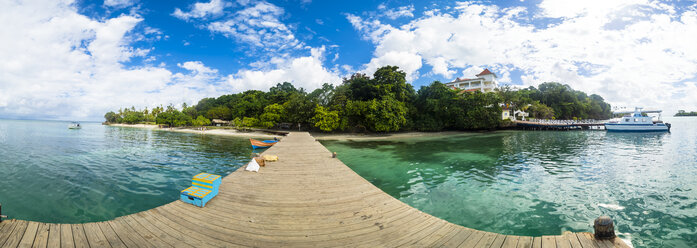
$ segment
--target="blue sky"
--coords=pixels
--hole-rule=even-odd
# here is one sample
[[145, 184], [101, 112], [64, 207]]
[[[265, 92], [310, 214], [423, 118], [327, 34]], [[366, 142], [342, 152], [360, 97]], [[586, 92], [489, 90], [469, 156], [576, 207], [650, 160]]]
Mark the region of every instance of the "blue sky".
[[[284, 53], [294, 56], [308, 55], [311, 47], [326, 47], [328, 57], [325, 66], [340, 65], [350, 65], [355, 70], [342, 70], [343, 74], [360, 71], [360, 66], [368, 62], [372, 57], [375, 45], [362, 38], [362, 34], [346, 19], [348, 14], [363, 16], [377, 16], [386, 10], [398, 10], [407, 6], [409, 15], [380, 18], [384, 23], [397, 26], [407, 24], [412, 20], [422, 17], [424, 11], [440, 8], [452, 8], [457, 1], [321, 1], [294, 0], [290, 1], [267, 1], [284, 11], [277, 19], [289, 27], [290, 31], [303, 46], [296, 49], [278, 49], [262, 47], [203, 27], [213, 21], [225, 20], [235, 13], [253, 5], [253, 0], [246, 6], [235, 1], [219, 1], [227, 4], [222, 13], [203, 18], [178, 19], [173, 13], [178, 9], [184, 12], [191, 12], [198, 1], [123, 1], [129, 3], [113, 7], [103, 5], [103, 1], [81, 1], [77, 4], [80, 13], [96, 19], [113, 18], [126, 14], [137, 13], [145, 20], [134, 29], [144, 33], [153, 29], [160, 32], [145, 40], [133, 43], [133, 47], [156, 48], [149, 54], [159, 62], [165, 62], [168, 70], [181, 72], [186, 69], [175, 66], [182, 61], [200, 61], [224, 74], [234, 73], [243, 68], [251, 68], [249, 64], [262, 61]], [[535, 1], [499, 1], [495, 4], [502, 7], [523, 7], [536, 9]], [[413, 83], [417, 87], [436, 80], [447, 81], [453, 79], [437, 75], [415, 79]], [[125, 65], [138, 66], [145, 62], [145, 58], [131, 60]], [[419, 73], [424, 74], [429, 70], [425, 68]], [[203, 1], [199, 3], [210, 3], [216, 1]], [[543, 20], [547, 23], [555, 20]]]
[[371, 74], [380, 66], [397, 65], [407, 73], [409, 82], [417, 88], [435, 81], [450, 81], [457, 77], [472, 77], [486, 67], [496, 73], [501, 83], [526, 87], [549, 81], [563, 82], [586, 92], [599, 94], [615, 106], [663, 108], [671, 113], [680, 109], [697, 110], [697, 12], [694, 1], [600, 0], [576, 1], [551, 0], [519, 1], [333, 1], [299, 0], [275, 1], [232, 0], [166, 1], [121, 0], [88, 1], [62, 0], [29, 0], [20, 2], [0, 1], [0, 56], [7, 59], [0, 63], [0, 118], [25, 118], [99, 120], [105, 111], [131, 106], [139, 108], [168, 104], [195, 103], [200, 99], [252, 89], [265, 90], [279, 82], [289, 81], [310, 91], [324, 83], [339, 84], [342, 78], [356, 72]]

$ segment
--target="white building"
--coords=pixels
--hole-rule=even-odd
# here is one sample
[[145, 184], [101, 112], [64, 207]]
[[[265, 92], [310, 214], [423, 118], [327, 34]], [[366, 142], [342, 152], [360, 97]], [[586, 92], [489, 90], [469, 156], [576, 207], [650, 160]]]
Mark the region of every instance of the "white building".
[[460, 89], [466, 91], [473, 91], [492, 92], [499, 86], [496, 80], [497, 76], [493, 73], [487, 69], [476, 75], [476, 78], [470, 79], [464, 79], [458, 78], [452, 82], [446, 83], [446, 85], [451, 87], [455, 89]]
[[[494, 92], [498, 86], [498, 82], [496, 80], [497, 76], [493, 73], [487, 69], [486, 69], [480, 73], [476, 75], [475, 74], [476, 78], [470, 79], [464, 79], [458, 78], [451, 82], [445, 84], [454, 89], [458, 89], [463, 90], [468, 92], [475, 91], [480, 91], [486, 93], [490, 92]], [[506, 104], [502, 104], [502, 113], [501, 118], [504, 120], [509, 119], [514, 121], [518, 118], [515, 117], [522, 117], [523, 121], [528, 114], [522, 111], [517, 111], [511, 115], [511, 111]]]

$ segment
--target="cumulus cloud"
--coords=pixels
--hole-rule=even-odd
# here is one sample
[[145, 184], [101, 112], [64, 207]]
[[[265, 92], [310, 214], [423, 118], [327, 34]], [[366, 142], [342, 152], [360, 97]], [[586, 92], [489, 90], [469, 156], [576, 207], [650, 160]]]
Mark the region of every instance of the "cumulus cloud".
[[[592, 1], [576, 1], [544, 0], [538, 5], [539, 9], [531, 10], [521, 7], [503, 8], [492, 5], [468, 3], [459, 3], [453, 8], [446, 10], [431, 10], [422, 17], [400, 26], [394, 26], [383, 23], [377, 18], [347, 14], [347, 19], [365, 38], [376, 45], [372, 59], [363, 68], [371, 69], [386, 63], [401, 66], [411, 79], [418, 78], [423, 63], [431, 68], [430, 73], [449, 78], [458, 76], [471, 77], [472, 71], [487, 67], [501, 75], [500, 80], [506, 83], [522, 83], [526, 85], [534, 85], [547, 81], [557, 81], [570, 84], [575, 88], [602, 95], [610, 102], [622, 106], [658, 106], [673, 112], [675, 108], [689, 108], [697, 105], [697, 93], [694, 88], [697, 71], [697, 48], [693, 44], [697, 42], [697, 14], [693, 8], [678, 13], [673, 7], [652, 1], [619, 1], [596, 3]], [[522, 71], [521, 79], [510, 82], [510, 71]], [[543, 20], [548, 21], [553, 18], [549, 25], [542, 26], [536, 21]]]
[[227, 82], [233, 90], [238, 92], [253, 89], [267, 89], [273, 86], [277, 83], [286, 81], [292, 83], [297, 87], [301, 87], [305, 89], [312, 90], [321, 87], [323, 83], [338, 84], [343, 80], [338, 76], [339, 72], [335, 70], [329, 70], [324, 67], [322, 63], [325, 51], [325, 47], [320, 48], [312, 48], [310, 56], [299, 57], [295, 58], [276, 58], [271, 60], [274, 67], [261, 70], [241, 70], [227, 77]]
[[106, 6], [117, 8], [122, 8], [130, 6], [134, 4], [134, 0], [105, 0], [104, 3], [105, 7]]
[[413, 5], [403, 6], [396, 8], [389, 8], [384, 4], [382, 4], [378, 6], [378, 10], [380, 10], [382, 14], [383, 15], [388, 18], [394, 20], [403, 17], [414, 17], [413, 13], [415, 9]]
[[[7, 59], [0, 60], [0, 117], [94, 120], [100, 120], [106, 111], [132, 106], [139, 108], [171, 103], [178, 105], [185, 102], [192, 104], [203, 98], [238, 92], [247, 89], [265, 90], [276, 83], [290, 80], [298, 86], [311, 90], [326, 82], [337, 83], [341, 81], [336, 71], [326, 69], [323, 65], [325, 47], [309, 49], [308, 56], [293, 57], [283, 56], [267, 61], [260, 61], [255, 69], [242, 69], [230, 75], [223, 75], [216, 69], [208, 67], [202, 61], [186, 61], [176, 64], [182, 71], [178, 72], [165, 68], [164, 62], [155, 67], [147, 64], [158, 64], [155, 58], [149, 55], [152, 48], [135, 48], [134, 43], [146, 36], [161, 36], [163, 31], [145, 27], [142, 31], [136, 27], [144, 20], [136, 15], [123, 15], [113, 18], [95, 19], [79, 14], [73, 1], [25, 1], [21, 2], [3, 2], [0, 7], [0, 23], [14, 23], [0, 28], [0, 57]], [[127, 65], [136, 57], [148, 57], [146, 65]]]
[[[219, 0], [212, 0], [209, 2], [201, 2], [195, 3], [190, 7], [190, 11], [186, 12], [178, 8], [176, 8], [172, 15], [178, 18], [183, 20], [187, 20], [197, 18], [203, 18], [209, 16], [213, 16], [222, 14], [224, 9], [226, 5], [226, 2]], [[115, 1], [120, 1], [118, 0], [112, 0]]]
[[93, 20], [78, 13], [71, 1], [25, 1], [20, 2], [5, 2], [0, 9], [0, 23], [14, 23], [0, 28], [0, 56], [7, 59], [0, 61], [0, 115], [7, 117], [23, 117], [67, 119], [99, 119], [106, 111], [133, 105], [142, 107], [165, 103], [193, 102], [204, 96], [209, 96], [224, 91], [224, 87], [211, 88], [210, 79], [197, 80], [214, 72], [194, 63], [184, 63], [183, 67], [193, 71], [189, 73], [174, 73], [162, 67], [144, 66], [129, 68], [123, 65], [135, 56], [144, 56], [149, 50], [131, 47], [129, 34], [142, 19], [136, 16], [124, 15], [106, 20]]
[[220, 33], [229, 38], [233, 38], [256, 47], [263, 48], [269, 50], [281, 50], [287, 48], [297, 48], [301, 46], [301, 42], [297, 40], [290, 28], [282, 22], [280, 19], [284, 13], [283, 9], [275, 5], [263, 1], [247, 5], [242, 9], [234, 13], [233, 17], [218, 21], [212, 22], [206, 26], [210, 31]]

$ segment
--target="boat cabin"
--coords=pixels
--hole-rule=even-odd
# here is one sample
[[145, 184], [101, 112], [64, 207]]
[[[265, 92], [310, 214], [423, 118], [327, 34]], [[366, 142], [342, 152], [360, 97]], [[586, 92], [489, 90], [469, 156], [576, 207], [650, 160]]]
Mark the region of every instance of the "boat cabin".
[[[613, 123], [628, 124], [649, 124], [664, 123], [661, 119], [661, 115], [662, 111], [660, 110], [648, 110], [644, 111], [643, 108], [637, 108], [633, 111], [618, 111], [613, 113], [617, 115], [622, 114], [624, 115], [618, 120]], [[649, 116], [650, 113], [657, 113], [658, 115], [657, 117]]]

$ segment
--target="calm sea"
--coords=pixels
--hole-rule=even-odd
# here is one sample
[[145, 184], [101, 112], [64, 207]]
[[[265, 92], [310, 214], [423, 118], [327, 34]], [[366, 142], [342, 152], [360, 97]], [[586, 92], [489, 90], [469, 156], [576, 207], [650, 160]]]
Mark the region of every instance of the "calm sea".
[[457, 224], [481, 230], [514, 235], [559, 235], [564, 231], [593, 232], [592, 222], [597, 216], [608, 215], [614, 219], [618, 235], [638, 247], [697, 247], [697, 117], [665, 118], [673, 124], [672, 133], [608, 133], [604, 131], [506, 131], [459, 135], [437, 138], [415, 138], [386, 141], [323, 141], [329, 149], [338, 153], [341, 160], [362, 176], [391, 195], [423, 211]]
[[235, 170], [248, 161], [252, 151], [247, 139], [140, 129], [104, 126], [98, 123], [82, 123], [83, 128], [79, 130], [68, 130], [68, 122], [0, 120], [0, 202], [3, 214], [17, 219], [63, 223], [76, 223], [107, 220], [156, 207], [178, 199], [179, 191], [190, 185], [192, 176], [201, 172], [207, 172], [226, 175]]

